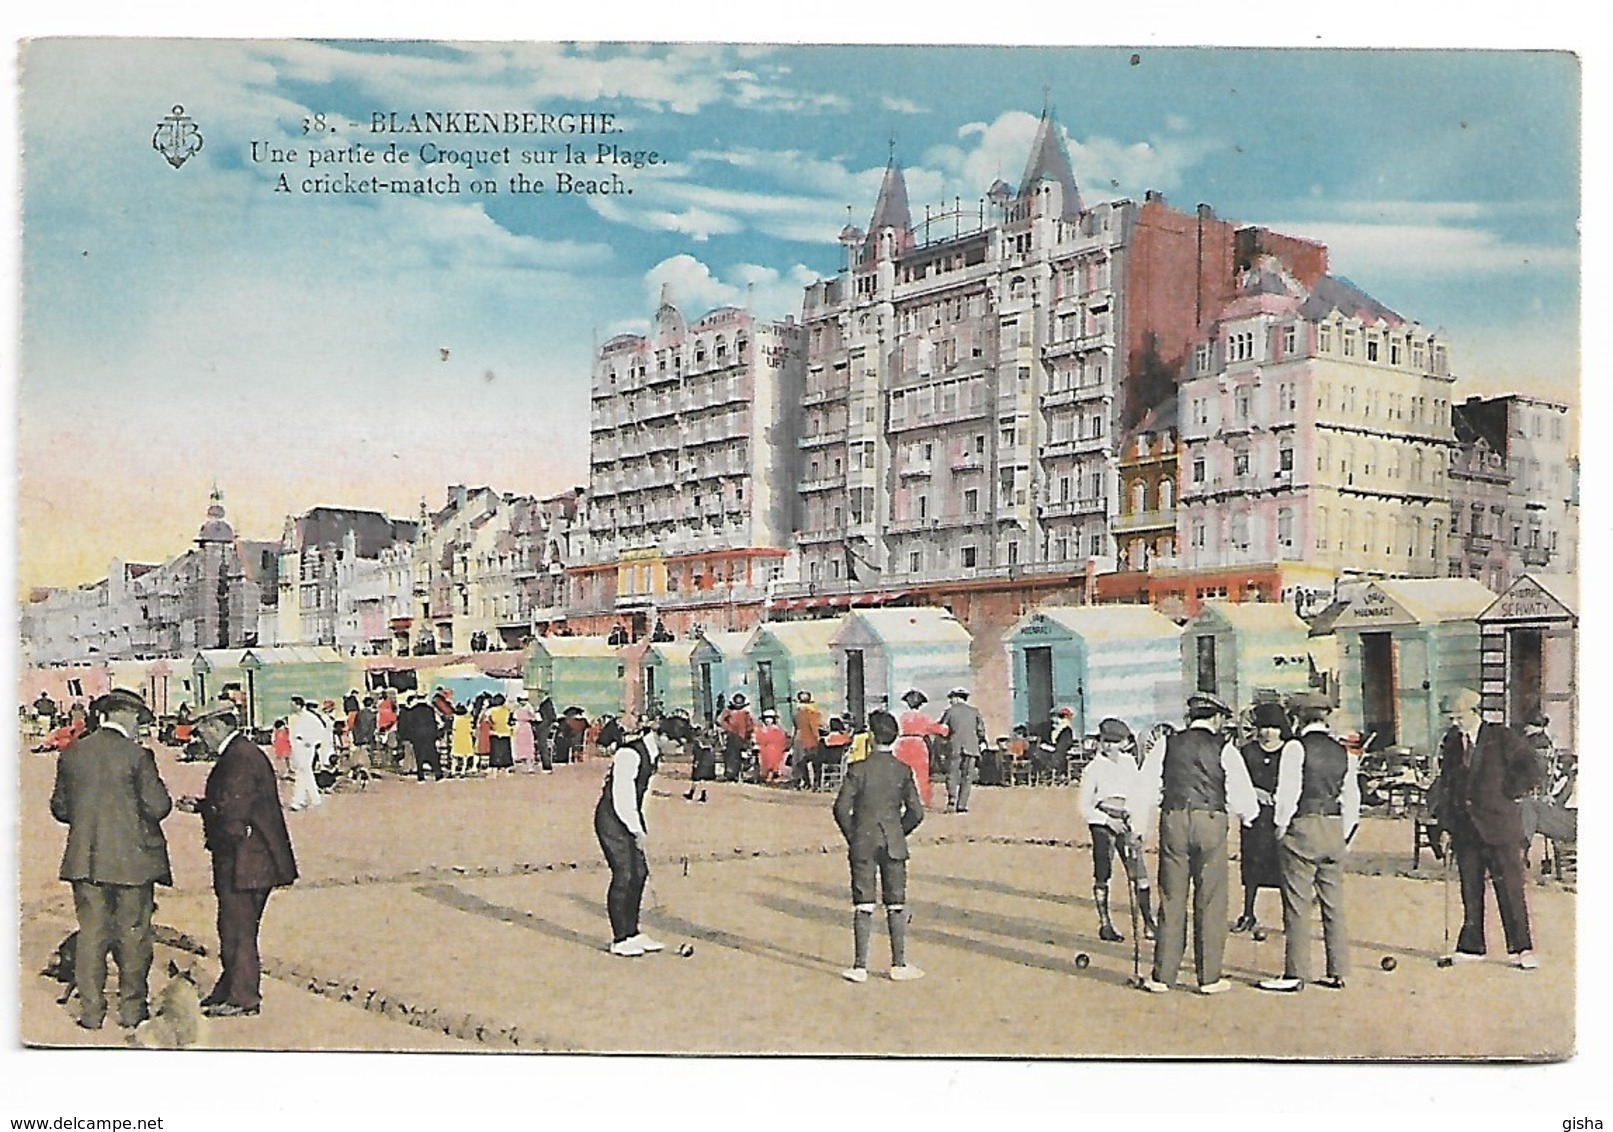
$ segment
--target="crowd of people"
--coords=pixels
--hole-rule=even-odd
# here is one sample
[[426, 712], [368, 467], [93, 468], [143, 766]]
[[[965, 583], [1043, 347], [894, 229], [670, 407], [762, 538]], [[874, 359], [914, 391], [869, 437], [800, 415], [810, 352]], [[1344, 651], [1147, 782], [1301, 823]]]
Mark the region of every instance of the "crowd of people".
[[[257, 1014], [261, 1004], [257, 935], [269, 894], [298, 876], [275, 778], [290, 778], [288, 811], [317, 807], [340, 776], [386, 760], [418, 779], [547, 771], [586, 748], [610, 761], [593, 824], [612, 877], [606, 899], [613, 955], [632, 958], [663, 949], [638, 922], [648, 866], [644, 800], [666, 752], [679, 747], [692, 764], [689, 800], [705, 801], [708, 781], [727, 780], [808, 788], [835, 785], [834, 820], [846, 840], [853, 916], [852, 982], [867, 981], [874, 911], [884, 905], [891, 952], [890, 977], [900, 982], [923, 977], [907, 957], [907, 838], [934, 806], [932, 772], [946, 784], [946, 812], [968, 812], [973, 781], [986, 779], [987, 729], [966, 688], [954, 688], [941, 715], [931, 718], [922, 691], [907, 691], [900, 715], [875, 708], [861, 727], [824, 714], [809, 691], [798, 691], [787, 731], [773, 708], [754, 718], [744, 694], [729, 696], [703, 731], [682, 711], [590, 720], [579, 707], [557, 713], [551, 699], [483, 693], [464, 704], [442, 686], [432, 693], [351, 692], [340, 706], [293, 696], [289, 716], [276, 722], [269, 756], [245, 733], [238, 706], [224, 701], [187, 721], [214, 763], [202, 797], [178, 799], [177, 808], [198, 813], [213, 861], [223, 973], [203, 1007], [219, 1017]], [[1133, 938], [1153, 943], [1147, 976], [1134, 949], [1133, 985], [1159, 995], [1176, 989], [1191, 937], [1193, 986], [1206, 996], [1232, 989], [1223, 967], [1228, 934], [1260, 931], [1258, 894], [1277, 890], [1285, 939], [1283, 970], [1256, 984], [1272, 992], [1345, 988], [1349, 967], [1344, 870], [1362, 812], [1359, 741], [1331, 731], [1332, 701], [1314, 692], [1254, 703], [1240, 717], [1220, 698], [1201, 691], [1186, 701], [1185, 725], [1158, 724], [1139, 738], [1123, 719], [1102, 719], [1089, 758], [1081, 760], [1075, 806], [1091, 837], [1092, 891], [1099, 940], [1123, 942], [1110, 893], [1117, 859], [1127, 887]], [[86, 706], [81, 731], [60, 753], [50, 811], [69, 828], [60, 876], [74, 887], [79, 1025], [98, 1029], [109, 1010], [104, 989], [109, 954], [121, 969], [117, 1021], [131, 1027], [145, 1020], [154, 886], [172, 883], [161, 822], [175, 806], [140, 735], [155, 719], [138, 693], [117, 688]], [[1538, 968], [1524, 888], [1526, 844], [1538, 831], [1570, 837], [1578, 832], [1573, 766], [1554, 757], [1544, 717], [1533, 717], [1521, 733], [1483, 719], [1478, 694], [1462, 688], [1443, 703], [1448, 723], [1429, 800], [1441, 828], [1440, 852], [1459, 872], [1463, 919], [1450, 964], [1484, 958], [1486, 883], [1493, 888], [1511, 966]], [[1068, 712], [1055, 710], [1044, 727], [1018, 729], [1023, 748], [1009, 754], [1071, 769], [1078, 743]], [[1229, 917], [1229, 834], [1238, 821], [1242, 914]], [[1321, 919], [1325, 973], [1313, 980], [1309, 920], [1314, 903]]]

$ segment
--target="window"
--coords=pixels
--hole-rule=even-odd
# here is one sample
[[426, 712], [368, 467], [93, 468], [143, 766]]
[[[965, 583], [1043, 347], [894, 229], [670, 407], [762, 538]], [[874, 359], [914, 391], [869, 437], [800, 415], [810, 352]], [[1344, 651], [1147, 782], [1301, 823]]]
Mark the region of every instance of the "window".
[[1195, 520], [1192, 525], [1191, 532], [1191, 547], [1202, 550], [1205, 546], [1206, 534], [1206, 523], [1202, 520]]
[[1298, 353], [1298, 339], [1297, 326], [1289, 325], [1284, 328], [1283, 339], [1283, 346], [1285, 357], [1292, 357]]
[[1356, 332], [1352, 329], [1345, 329], [1342, 333], [1341, 337], [1342, 341], [1342, 352], [1344, 357], [1354, 357], [1356, 354]]
[[1057, 561], [1065, 560], [1069, 557], [1068, 553], [1069, 543], [1067, 537], [1059, 537], [1053, 541], [1053, 559]]
[[976, 564], [977, 551], [975, 546], [965, 546], [961, 548], [961, 561], [964, 568], [974, 568]]
[[1379, 337], [1375, 333], [1366, 335], [1366, 357], [1368, 362], [1377, 362], [1379, 359]]
[[1250, 470], [1250, 454], [1246, 451], [1235, 452], [1233, 458], [1234, 474], [1239, 477], [1247, 477]]
[[1192, 466], [1192, 476], [1194, 484], [1201, 484], [1205, 482], [1206, 474], [1205, 460], [1202, 457], [1194, 459]]
[[1019, 543], [1016, 539], [1008, 542], [1006, 546], [1006, 560], [1008, 565], [1012, 566], [1018, 564], [1019, 558]]
[[1237, 417], [1242, 421], [1248, 421], [1250, 414], [1251, 394], [1249, 388], [1243, 388], [1238, 390], [1235, 396], [1235, 402]]
[[1100, 557], [1103, 553], [1103, 540], [1104, 536], [1101, 534], [1091, 534], [1089, 542], [1089, 553], [1091, 557]]
[[974, 515], [978, 513], [979, 494], [978, 489], [971, 488], [964, 491], [963, 498], [964, 512], [968, 515]]
[[1294, 535], [1293, 529], [1294, 523], [1294, 515], [1291, 508], [1280, 508], [1277, 517], [1277, 536], [1280, 547], [1292, 547]]
[[1389, 353], [1389, 360], [1391, 365], [1400, 366], [1402, 359], [1402, 340], [1398, 337], [1390, 338]]
[[917, 573], [921, 570], [922, 564], [922, 551], [915, 550], [910, 553], [910, 572]]
[[1279, 471], [1289, 473], [1293, 471], [1294, 463], [1294, 459], [1293, 448], [1284, 446], [1279, 451]]
[[1318, 327], [1318, 351], [1328, 353], [1332, 353], [1332, 329], [1331, 325], [1324, 324]]

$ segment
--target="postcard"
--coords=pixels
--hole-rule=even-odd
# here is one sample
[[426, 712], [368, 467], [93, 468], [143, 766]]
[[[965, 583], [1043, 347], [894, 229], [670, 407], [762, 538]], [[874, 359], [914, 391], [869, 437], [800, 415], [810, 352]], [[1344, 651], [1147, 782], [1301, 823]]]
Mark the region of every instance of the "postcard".
[[21, 46], [22, 286], [18, 428], [20, 1042], [35, 1047], [989, 1059], [1559, 1062], [1577, 1053], [1581, 64], [1571, 52], [1191, 48], [45, 38]]

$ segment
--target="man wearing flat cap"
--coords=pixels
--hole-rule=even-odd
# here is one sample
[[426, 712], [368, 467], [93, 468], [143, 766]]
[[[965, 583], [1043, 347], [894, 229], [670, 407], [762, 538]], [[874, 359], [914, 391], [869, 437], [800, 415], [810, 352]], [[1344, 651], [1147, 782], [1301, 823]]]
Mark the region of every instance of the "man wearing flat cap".
[[1221, 734], [1232, 712], [1217, 696], [1197, 692], [1187, 700], [1187, 727], [1156, 743], [1147, 760], [1151, 778], [1158, 782], [1159, 812], [1159, 875], [1162, 904], [1152, 975], [1145, 987], [1155, 994], [1173, 989], [1186, 946], [1189, 888], [1193, 896], [1195, 964], [1199, 993], [1212, 996], [1232, 988], [1222, 974], [1227, 933], [1228, 813], [1236, 814], [1244, 826], [1253, 823], [1260, 809], [1242, 757]]
[[980, 712], [969, 703], [969, 692], [962, 688], [956, 688], [948, 693], [948, 706], [940, 718], [940, 724], [947, 729], [945, 741], [948, 802], [947, 812], [967, 813], [976, 766], [982, 750], [986, 744], [986, 731]]
[[1314, 897], [1320, 907], [1327, 973], [1316, 984], [1331, 989], [1344, 989], [1348, 949], [1343, 902], [1343, 861], [1360, 819], [1359, 767], [1357, 757], [1328, 732], [1332, 702], [1321, 693], [1304, 692], [1289, 701], [1297, 731], [1296, 739], [1283, 746], [1275, 796], [1274, 822], [1278, 845], [1285, 944], [1283, 977], [1260, 981], [1261, 989], [1283, 992], [1301, 991], [1310, 977], [1309, 907]]
[[173, 884], [162, 821], [172, 810], [172, 800], [159, 775], [152, 751], [138, 744], [139, 726], [155, 719], [140, 696], [132, 691], [116, 688], [92, 703], [100, 726], [70, 744], [60, 755], [50, 805], [53, 816], [70, 827], [59, 876], [71, 883], [79, 928], [75, 956], [75, 984], [82, 1005], [78, 1025], [91, 1031], [102, 1027], [107, 1009], [105, 990], [108, 952], [116, 958], [119, 974], [118, 1024], [134, 1027], [147, 1018], [147, 987], [154, 946], [152, 923], [155, 884]]
[[201, 799], [187, 799], [187, 809], [195, 809], [202, 816], [206, 846], [212, 857], [222, 975], [203, 1003], [204, 1012], [216, 1018], [258, 1015], [261, 1007], [261, 967], [257, 936], [270, 891], [291, 884], [299, 875], [277, 791], [275, 775], [268, 756], [242, 732], [232, 709], [210, 711], [195, 722], [196, 732], [202, 743], [217, 756]]
[[1109, 900], [1113, 858], [1117, 853], [1135, 892], [1131, 895], [1142, 917], [1145, 938], [1155, 938], [1156, 928], [1151, 906], [1150, 884], [1142, 847], [1149, 830], [1154, 800], [1151, 784], [1138, 764], [1133, 732], [1121, 719], [1107, 718], [1100, 722], [1098, 733], [1098, 755], [1082, 771], [1077, 805], [1091, 832], [1094, 879], [1094, 901], [1099, 918], [1099, 939], [1115, 943], [1124, 940], [1112, 923]]

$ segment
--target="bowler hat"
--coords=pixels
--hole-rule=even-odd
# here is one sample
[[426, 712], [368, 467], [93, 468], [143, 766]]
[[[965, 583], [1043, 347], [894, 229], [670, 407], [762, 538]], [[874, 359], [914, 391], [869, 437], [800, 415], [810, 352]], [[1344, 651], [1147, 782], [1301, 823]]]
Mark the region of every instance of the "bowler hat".
[[1288, 717], [1281, 704], [1275, 702], [1267, 701], [1256, 704], [1253, 710], [1252, 719], [1253, 726], [1258, 729], [1267, 728], [1285, 729], [1288, 725]]
[[1225, 702], [1215, 695], [1205, 692], [1198, 692], [1190, 696], [1187, 701], [1188, 714], [1196, 718], [1215, 715], [1232, 716], [1231, 710]]
[[1132, 731], [1122, 720], [1113, 717], [1104, 719], [1099, 723], [1098, 736], [1100, 741], [1107, 742], [1130, 743], [1134, 738]]
[[124, 688], [115, 688], [92, 702], [91, 707], [101, 718], [113, 712], [133, 712], [137, 714], [139, 723], [152, 723], [156, 718], [138, 692]]
[[912, 708], [916, 708], [928, 702], [927, 696], [922, 692], [916, 689], [909, 689], [901, 698], [903, 702], [907, 704]]
[[969, 698], [969, 692], [963, 688], [954, 688], [948, 694], [949, 698], [953, 699], [966, 700]]

